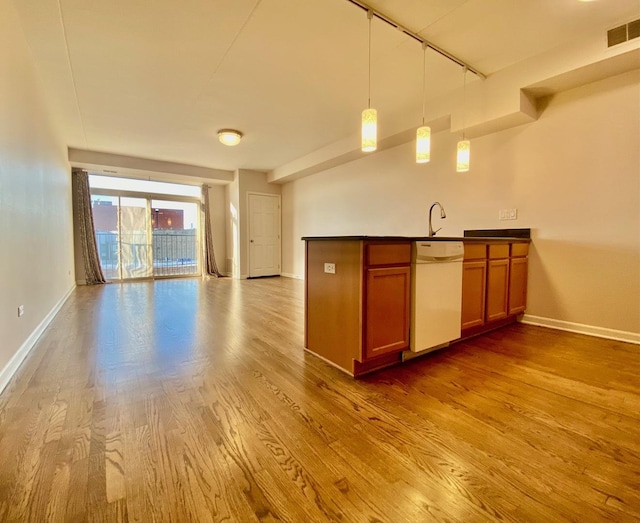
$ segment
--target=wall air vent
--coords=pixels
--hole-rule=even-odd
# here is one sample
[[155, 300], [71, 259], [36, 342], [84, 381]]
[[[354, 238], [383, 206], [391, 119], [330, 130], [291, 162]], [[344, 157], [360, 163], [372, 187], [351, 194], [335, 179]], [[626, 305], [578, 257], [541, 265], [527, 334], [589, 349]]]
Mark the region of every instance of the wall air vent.
[[634, 21], [627, 24], [628, 32], [627, 30], [629, 40], [640, 37], [640, 19]]
[[609, 30], [607, 33], [608, 48], [625, 42], [632, 39], [640, 37], [640, 19], [628, 23]]

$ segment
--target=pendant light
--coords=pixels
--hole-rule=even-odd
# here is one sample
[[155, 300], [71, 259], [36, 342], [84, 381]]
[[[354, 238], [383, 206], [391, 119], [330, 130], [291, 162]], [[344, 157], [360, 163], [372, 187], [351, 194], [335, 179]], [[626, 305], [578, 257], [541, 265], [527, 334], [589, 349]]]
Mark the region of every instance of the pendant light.
[[467, 67], [463, 66], [463, 91], [462, 124], [462, 140], [457, 143], [457, 153], [456, 172], [468, 172], [470, 165], [470, 142], [465, 139], [465, 115], [466, 93], [466, 79]]
[[423, 42], [423, 77], [422, 100], [422, 126], [417, 128], [416, 135], [416, 163], [426, 163], [430, 161], [431, 135], [431, 130], [429, 126], [425, 126], [426, 87], [426, 52], [427, 46], [426, 42]]
[[362, 113], [361, 148], [363, 152], [371, 152], [376, 150], [377, 146], [377, 111], [371, 107], [371, 26], [373, 15], [373, 10], [367, 10], [368, 26], [368, 107]]

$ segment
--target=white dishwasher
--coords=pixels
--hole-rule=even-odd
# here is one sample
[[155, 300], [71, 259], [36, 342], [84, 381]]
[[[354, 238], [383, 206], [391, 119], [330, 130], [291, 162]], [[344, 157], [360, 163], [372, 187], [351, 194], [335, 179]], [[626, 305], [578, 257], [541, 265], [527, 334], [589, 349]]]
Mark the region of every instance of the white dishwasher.
[[463, 243], [459, 241], [436, 241], [424, 240], [414, 242], [412, 249], [411, 282], [412, 287], [411, 300], [411, 315], [410, 350], [416, 353], [438, 349], [461, 336], [462, 267], [464, 251]]

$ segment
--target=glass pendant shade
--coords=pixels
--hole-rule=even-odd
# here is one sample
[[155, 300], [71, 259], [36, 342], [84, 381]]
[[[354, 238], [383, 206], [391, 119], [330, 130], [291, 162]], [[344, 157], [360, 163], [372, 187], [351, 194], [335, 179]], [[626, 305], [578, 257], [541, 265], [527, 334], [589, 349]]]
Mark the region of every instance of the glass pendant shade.
[[422, 126], [417, 129], [416, 134], [416, 163], [426, 163], [430, 161], [431, 133], [430, 127], [426, 126]]
[[363, 152], [371, 152], [376, 150], [377, 146], [377, 111], [371, 107], [362, 112], [362, 139], [361, 148]]
[[457, 145], [457, 159], [456, 172], [465, 172], [469, 171], [470, 161], [470, 142], [467, 140], [460, 140]]

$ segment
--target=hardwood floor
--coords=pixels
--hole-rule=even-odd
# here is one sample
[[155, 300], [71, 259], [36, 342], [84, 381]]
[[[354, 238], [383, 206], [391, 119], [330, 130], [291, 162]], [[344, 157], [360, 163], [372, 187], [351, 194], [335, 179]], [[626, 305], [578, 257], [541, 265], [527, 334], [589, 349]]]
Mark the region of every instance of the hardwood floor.
[[264, 521], [422, 522], [427, 521], [639, 521], [640, 510], [640, 347], [523, 325], [513, 326], [355, 381], [303, 350], [303, 282], [277, 278], [259, 280], [173, 280], [77, 288], [0, 398], [0, 522], [99, 521], [247, 522]]

